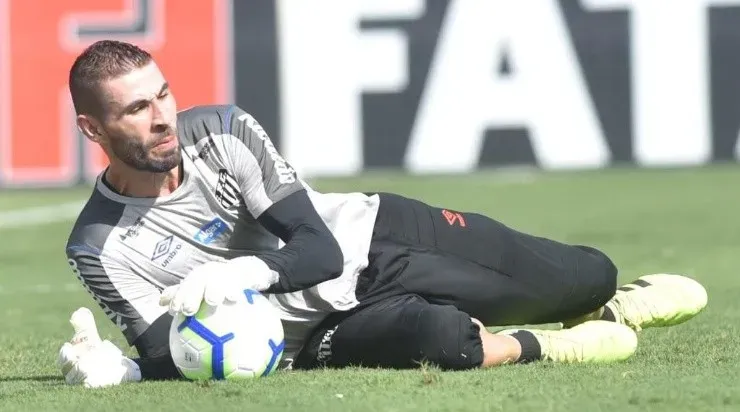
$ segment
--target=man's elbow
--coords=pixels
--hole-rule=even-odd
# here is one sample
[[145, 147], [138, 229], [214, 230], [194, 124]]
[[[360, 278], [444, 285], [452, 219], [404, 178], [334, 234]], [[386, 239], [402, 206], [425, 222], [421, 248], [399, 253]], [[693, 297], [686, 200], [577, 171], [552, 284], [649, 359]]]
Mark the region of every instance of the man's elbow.
[[342, 275], [344, 266], [344, 258], [342, 250], [334, 236], [327, 237], [326, 245], [323, 249], [322, 257], [320, 260], [322, 266], [320, 272], [327, 275], [327, 280], [336, 279]]

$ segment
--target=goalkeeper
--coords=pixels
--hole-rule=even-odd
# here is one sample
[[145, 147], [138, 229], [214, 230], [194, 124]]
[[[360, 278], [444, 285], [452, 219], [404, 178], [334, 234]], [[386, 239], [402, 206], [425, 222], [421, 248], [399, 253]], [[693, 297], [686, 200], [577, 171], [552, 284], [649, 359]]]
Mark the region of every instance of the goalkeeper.
[[[137, 351], [138, 357], [130, 360], [109, 345], [90, 346], [76, 338], [62, 346], [58, 359], [67, 383], [101, 387], [131, 381], [179, 378], [168, 351], [169, 327], [174, 313], [193, 314], [202, 303], [219, 306], [228, 290], [252, 288], [264, 292], [282, 315], [286, 342], [281, 368], [343, 367], [353, 365], [410, 369], [425, 360], [446, 369], [466, 369], [545, 360], [557, 362], [608, 362], [626, 359], [636, 350], [636, 332], [642, 328], [678, 324], [698, 314], [706, 304], [706, 290], [691, 278], [675, 275], [650, 275], [617, 289], [617, 268], [603, 252], [588, 246], [571, 245], [523, 233], [481, 214], [444, 209], [391, 193], [321, 193], [311, 189], [277, 151], [254, 117], [236, 106], [200, 106], [177, 112], [174, 92], [150, 54], [132, 44], [101, 40], [80, 53], [70, 71], [69, 84], [79, 130], [106, 153], [110, 164], [100, 175], [68, 238], [66, 253], [71, 267], [89, 293]], [[562, 322], [566, 328], [555, 331], [527, 329], [490, 333], [482, 325], [502, 326]], [[322, 131], [318, 125], [305, 138]]]

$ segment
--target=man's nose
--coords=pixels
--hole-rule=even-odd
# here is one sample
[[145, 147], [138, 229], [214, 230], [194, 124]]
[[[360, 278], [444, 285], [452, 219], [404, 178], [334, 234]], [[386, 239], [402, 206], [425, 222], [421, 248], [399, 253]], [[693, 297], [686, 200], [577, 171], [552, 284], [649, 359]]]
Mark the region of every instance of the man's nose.
[[168, 129], [171, 123], [171, 120], [168, 115], [163, 109], [160, 102], [153, 102], [153, 109], [152, 126], [154, 133], [160, 133]]

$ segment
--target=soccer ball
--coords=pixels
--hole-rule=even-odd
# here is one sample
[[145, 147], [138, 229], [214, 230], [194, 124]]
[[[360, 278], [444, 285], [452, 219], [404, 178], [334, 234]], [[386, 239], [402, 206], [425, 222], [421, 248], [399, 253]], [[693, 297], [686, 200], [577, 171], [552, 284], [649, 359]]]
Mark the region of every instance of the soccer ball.
[[186, 379], [195, 380], [237, 380], [250, 379], [269, 375], [276, 369], [284, 350], [284, 332], [280, 318], [276, 310], [265, 296], [253, 290], [247, 288], [236, 303], [226, 303], [212, 308], [204, 302], [194, 316], [188, 316], [178, 313], [174, 318], [170, 328], [169, 345], [174, 364]]

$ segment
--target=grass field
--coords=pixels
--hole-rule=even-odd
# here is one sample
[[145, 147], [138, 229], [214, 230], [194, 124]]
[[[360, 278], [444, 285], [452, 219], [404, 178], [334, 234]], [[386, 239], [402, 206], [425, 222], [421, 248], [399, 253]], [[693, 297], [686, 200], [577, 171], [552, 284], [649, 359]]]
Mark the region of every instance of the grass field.
[[[88, 190], [20, 191], [0, 193], [0, 411], [165, 411], [291, 410], [296, 411], [405, 411], [409, 410], [490, 411], [740, 411], [740, 166], [726, 166], [692, 170], [613, 170], [600, 172], [541, 175], [480, 174], [454, 177], [412, 177], [381, 175], [345, 180], [322, 180], [313, 183], [321, 190], [391, 190], [447, 207], [487, 213], [516, 228], [568, 242], [595, 245], [610, 254], [621, 269], [620, 280], [625, 282], [645, 273], [676, 272], [692, 275], [705, 285], [709, 294], [709, 307], [693, 321], [670, 329], [643, 330], [636, 355], [626, 362], [608, 366], [534, 364], [468, 372], [352, 370], [280, 373], [266, 379], [243, 383], [147, 382], [94, 391], [65, 385], [54, 363], [60, 344], [71, 336], [68, 315], [79, 306], [92, 307], [103, 335], [124, 348], [124, 341], [78, 283], [65, 262], [63, 248], [72, 219], [40, 224], [24, 223], [22, 215], [8, 215], [9, 211], [42, 206], [56, 207], [84, 197]], [[4, 218], [18, 221], [12, 228], [2, 224]]]

